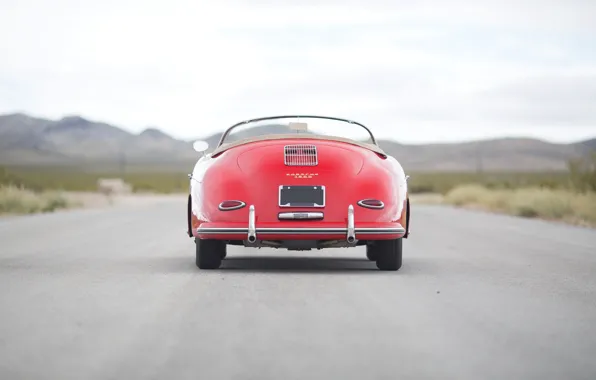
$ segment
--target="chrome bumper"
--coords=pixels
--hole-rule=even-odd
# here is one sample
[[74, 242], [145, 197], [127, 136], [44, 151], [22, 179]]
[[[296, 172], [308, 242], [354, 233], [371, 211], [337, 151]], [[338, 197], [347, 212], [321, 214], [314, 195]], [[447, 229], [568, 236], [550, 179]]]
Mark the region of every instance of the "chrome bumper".
[[274, 235], [315, 235], [342, 234], [346, 236], [346, 241], [351, 244], [356, 244], [358, 234], [370, 235], [401, 234], [405, 234], [405, 228], [399, 227], [383, 228], [385, 227], [376, 228], [356, 227], [354, 223], [354, 209], [352, 205], [348, 206], [347, 223], [346, 227], [284, 227], [257, 227], [255, 221], [255, 209], [253, 204], [249, 208], [249, 219], [246, 228], [242, 227], [221, 228], [215, 227], [198, 227], [197, 234], [228, 235], [246, 234], [248, 242], [255, 243], [259, 234]]

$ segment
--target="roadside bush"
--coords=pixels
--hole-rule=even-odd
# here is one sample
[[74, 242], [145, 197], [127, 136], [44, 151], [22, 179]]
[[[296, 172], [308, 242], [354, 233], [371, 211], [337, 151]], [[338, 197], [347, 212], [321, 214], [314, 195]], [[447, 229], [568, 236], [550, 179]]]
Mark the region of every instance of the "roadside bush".
[[479, 185], [467, 185], [457, 187], [447, 193], [444, 198], [444, 203], [462, 207], [473, 207], [525, 217], [567, 221], [576, 224], [596, 226], [596, 192], [579, 193], [569, 190], [557, 190], [537, 187], [508, 190], [504, 189], [489, 189]]
[[481, 187], [493, 189], [514, 189], [524, 187], [536, 187], [552, 189], [564, 189], [569, 187], [569, 174], [564, 171], [556, 172], [535, 172], [531, 173], [515, 172], [486, 172], [482, 173], [470, 172], [428, 172], [412, 173], [408, 186], [410, 194], [423, 193], [435, 193], [444, 195], [456, 187], [471, 185], [480, 185]]
[[60, 194], [55, 192], [49, 192], [39, 193], [20, 187], [12, 185], [0, 186], [0, 214], [28, 214], [44, 212], [52, 212], [59, 209], [67, 208], [71, 206], [67, 199]]
[[592, 153], [592, 154], [582, 158], [571, 160], [568, 163], [569, 176], [572, 187], [577, 191], [583, 192], [592, 191], [592, 192], [596, 191], [596, 152]]

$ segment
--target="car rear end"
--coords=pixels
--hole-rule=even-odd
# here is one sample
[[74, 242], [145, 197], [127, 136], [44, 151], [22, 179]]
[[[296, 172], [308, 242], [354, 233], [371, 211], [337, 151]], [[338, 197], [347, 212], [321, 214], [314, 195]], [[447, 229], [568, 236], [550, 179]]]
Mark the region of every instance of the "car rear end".
[[205, 174], [200, 201], [201, 214], [194, 225], [196, 236], [202, 239], [218, 239], [243, 242], [248, 245], [291, 246], [290, 242], [303, 241], [302, 246], [307, 246], [309, 241], [317, 247], [327, 244], [342, 242], [348, 245], [356, 245], [359, 241], [393, 239], [401, 238], [405, 232], [403, 221], [405, 202], [404, 192], [400, 191], [395, 169], [384, 155], [358, 145], [338, 141], [307, 138], [294, 138], [260, 141], [234, 147], [213, 158], [214, 162]]

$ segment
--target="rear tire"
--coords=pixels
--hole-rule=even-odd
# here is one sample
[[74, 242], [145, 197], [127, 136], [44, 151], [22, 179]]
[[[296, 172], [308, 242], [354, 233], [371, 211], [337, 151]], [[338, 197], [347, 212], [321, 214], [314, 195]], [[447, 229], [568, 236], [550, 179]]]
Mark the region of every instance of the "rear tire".
[[226, 245], [224, 241], [216, 240], [204, 240], [196, 238], [195, 240], [196, 248], [196, 264], [199, 269], [217, 269], [220, 267], [222, 260], [226, 253]]
[[378, 256], [376, 252], [375, 251], [374, 246], [373, 244], [367, 244], [366, 247], [366, 257], [371, 261], [376, 261]]
[[400, 239], [388, 240], [380, 240], [375, 242], [373, 251], [376, 256], [376, 265], [379, 270], [388, 271], [396, 271], [400, 269], [402, 265], [402, 245], [403, 241], [401, 237]]

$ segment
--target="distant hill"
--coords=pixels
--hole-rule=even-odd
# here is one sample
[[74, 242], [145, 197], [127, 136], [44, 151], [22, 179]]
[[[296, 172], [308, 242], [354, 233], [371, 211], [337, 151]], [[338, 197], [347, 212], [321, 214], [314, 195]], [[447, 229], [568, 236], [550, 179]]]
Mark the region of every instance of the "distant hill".
[[[18, 113], [0, 116], [0, 164], [19, 165], [79, 165], [88, 166], [139, 165], [186, 169], [197, 159], [197, 154], [192, 148], [192, 142], [175, 139], [154, 126], [138, 134], [134, 134], [112, 125], [75, 116], [65, 117], [59, 120], [47, 120]], [[522, 171], [565, 170], [567, 159], [596, 150], [596, 138], [572, 144], [556, 144], [536, 139], [522, 138], [502, 138], [461, 143], [425, 144], [403, 144], [389, 140], [380, 140], [379, 145], [390, 154], [394, 156], [410, 171], [473, 171], [479, 168], [487, 170]], [[266, 134], [273, 128], [279, 133], [280, 126], [266, 125], [244, 130], [234, 135], [235, 139]], [[216, 147], [223, 132], [203, 137], [211, 147]]]
[[22, 114], [0, 115], [0, 163], [9, 164], [69, 164], [74, 163], [82, 165], [115, 162], [123, 159], [134, 163], [185, 162], [192, 161], [196, 156], [191, 143], [175, 139], [156, 128], [149, 128], [139, 134], [133, 134], [117, 127], [105, 123], [92, 121], [74, 115], [57, 120], [50, 120], [35, 118]]

